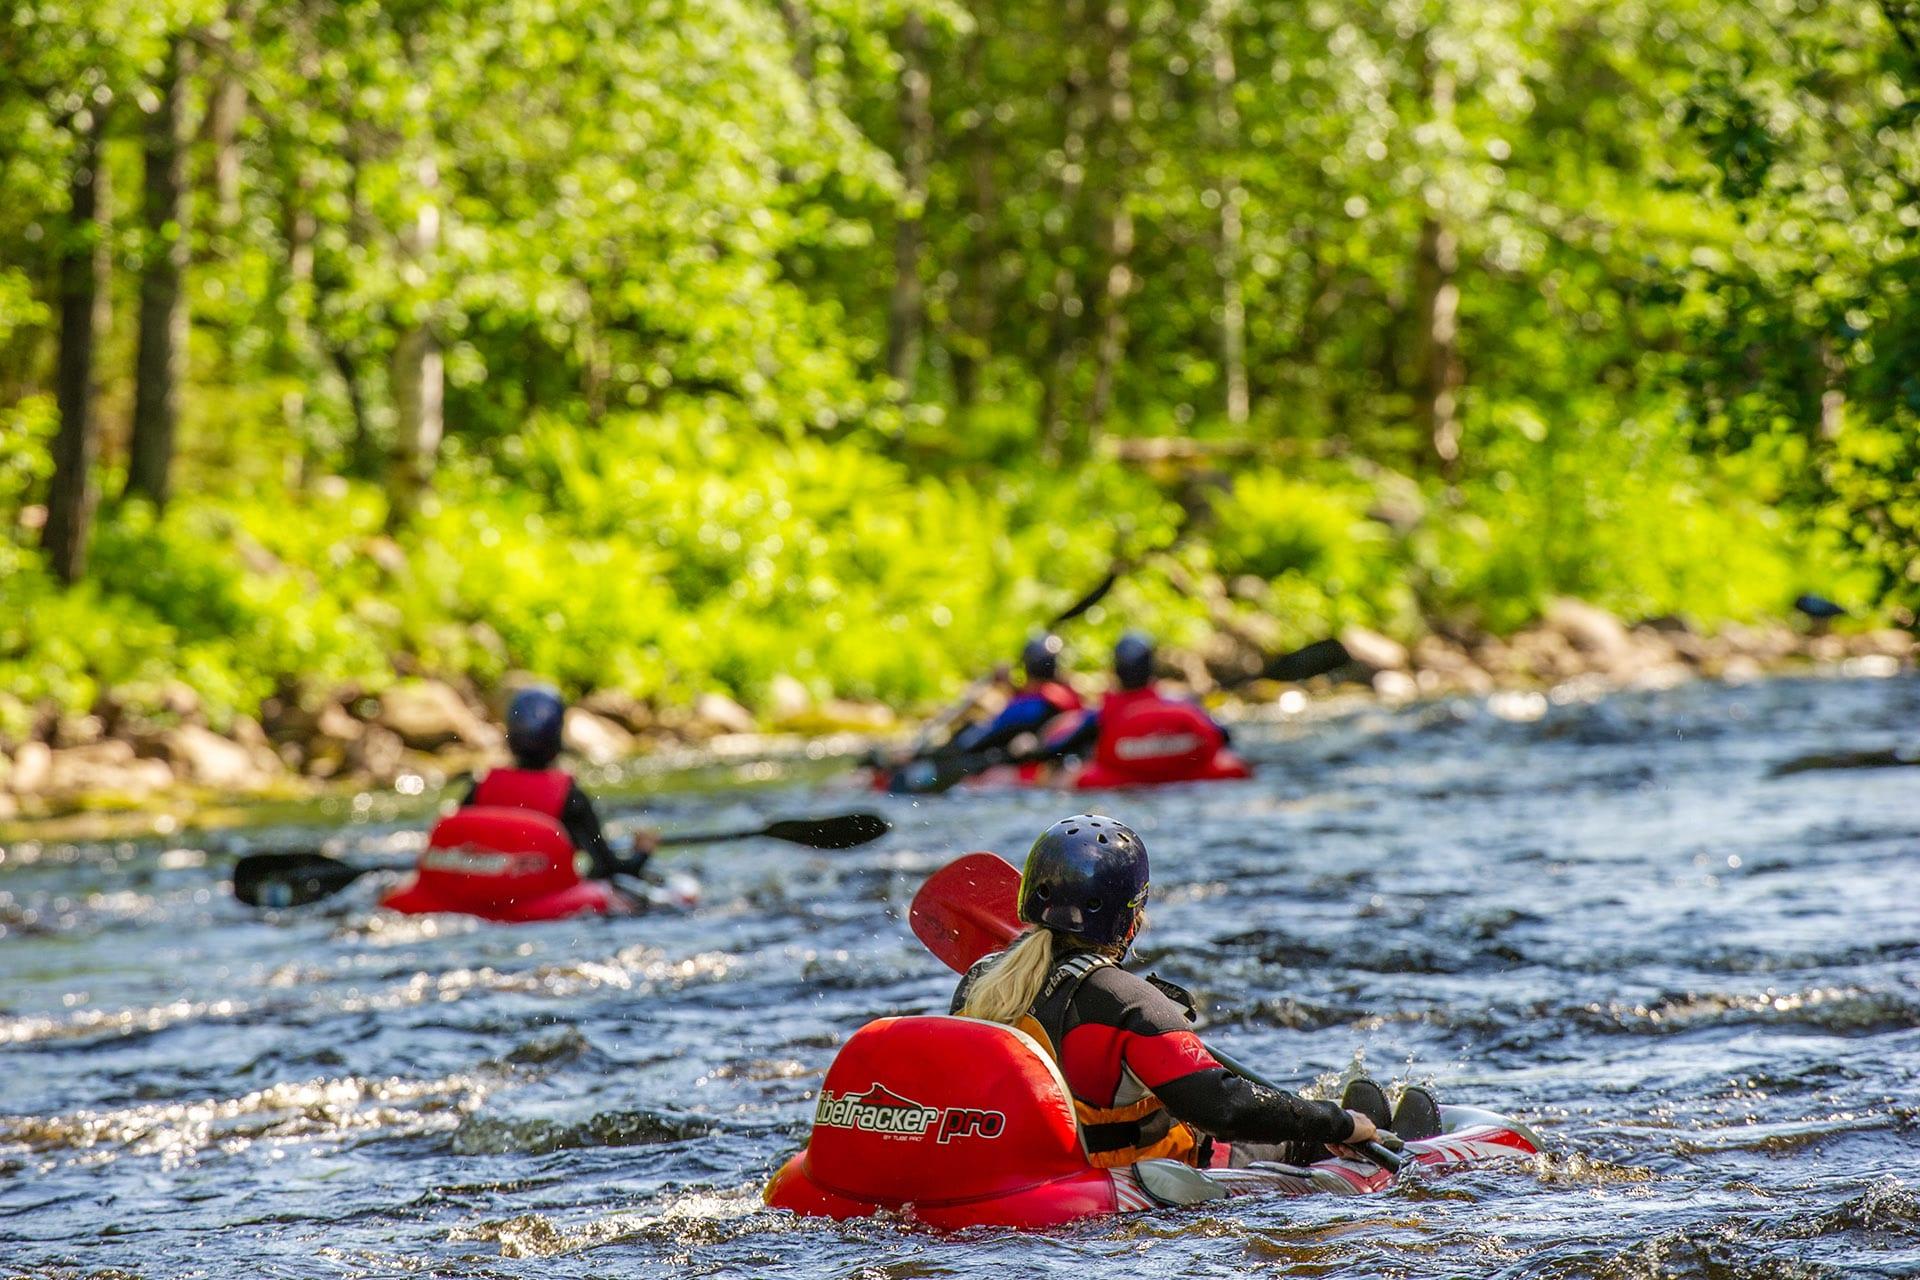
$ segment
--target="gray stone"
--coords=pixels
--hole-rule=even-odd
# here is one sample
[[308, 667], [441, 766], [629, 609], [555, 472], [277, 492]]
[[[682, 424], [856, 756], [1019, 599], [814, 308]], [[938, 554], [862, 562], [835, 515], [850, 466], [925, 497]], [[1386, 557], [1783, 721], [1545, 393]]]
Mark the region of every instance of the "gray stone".
[[569, 750], [594, 764], [606, 764], [632, 753], [635, 745], [632, 735], [615, 723], [578, 707], [566, 711], [563, 729], [563, 744]]
[[1356, 625], [1351, 625], [1340, 631], [1339, 640], [1355, 664], [1371, 672], [1392, 671], [1406, 671], [1408, 663], [1408, 653], [1404, 646], [1386, 636]]
[[393, 685], [381, 693], [376, 724], [392, 733], [410, 748], [429, 752], [457, 744], [477, 749], [496, 748], [500, 742], [499, 732], [479, 717], [450, 686], [436, 681], [420, 680]]
[[753, 733], [757, 727], [754, 717], [739, 703], [723, 694], [706, 693], [699, 696], [693, 707], [693, 713], [697, 720], [714, 730], [725, 733]]
[[17, 794], [34, 794], [46, 788], [51, 778], [52, 751], [45, 743], [34, 740], [22, 744], [13, 755], [11, 774], [8, 781], [9, 789]]

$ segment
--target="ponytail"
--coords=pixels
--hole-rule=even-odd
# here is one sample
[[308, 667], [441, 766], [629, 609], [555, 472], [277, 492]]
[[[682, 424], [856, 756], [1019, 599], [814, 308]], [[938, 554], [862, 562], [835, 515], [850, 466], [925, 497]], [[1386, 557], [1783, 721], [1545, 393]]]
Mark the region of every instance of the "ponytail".
[[961, 1015], [1011, 1025], [1029, 1012], [1054, 970], [1056, 935], [1052, 929], [1035, 926], [1022, 934], [981, 977], [972, 984]]

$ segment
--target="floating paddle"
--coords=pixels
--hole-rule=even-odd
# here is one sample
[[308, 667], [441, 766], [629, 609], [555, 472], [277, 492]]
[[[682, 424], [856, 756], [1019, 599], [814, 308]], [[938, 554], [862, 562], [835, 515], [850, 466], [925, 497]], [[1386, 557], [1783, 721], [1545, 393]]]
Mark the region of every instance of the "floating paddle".
[[[980, 958], [1007, 947], [1025, 927], [1016, 916], [1020, 873], [1007, 862], [991, 853], [979, 852], [962, 856], [930, 876], [915, 896], [910, 909], [911, 930], [936, 957], [956, 972], [965, 974]], [[1210, 1044], [1207, 1051], [1225, 1068], [1252, 1082], [1278, 1091], [1281, 1087]], [[1386, 1170], [1397, 1173], [1405, 1160], [1378, 1140], [1355, 1145]]]
[[[252, 854], [239, 859], [233, 870], [234, 896], [250, 906], [280, 908], [304, 905], [335, 894], [369, 872], [410, 868], [414, 862], [349, 863], [315, 851]], [[819, 849], [846, 849], [865, 844], [885, 834], [891, 826], [877, 814], [860, 812], [819, 819], [788, 819], [749, 830], [665, 835], [658, 847], [704, 844], [760, 838], [768, 838]]]

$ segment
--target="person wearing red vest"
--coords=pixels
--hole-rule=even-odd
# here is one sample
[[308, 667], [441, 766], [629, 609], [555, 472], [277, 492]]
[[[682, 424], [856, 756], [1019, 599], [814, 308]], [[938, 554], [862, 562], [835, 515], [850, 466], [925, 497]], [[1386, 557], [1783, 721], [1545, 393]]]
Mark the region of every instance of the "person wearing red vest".
[[1053, 759], [1093, 756], [1099, 748], [1112, 746], [1114, 734], [1129, 710], [1142, 705], [1172, 704], [1195, 713], [1211, 733], [1218, 733], [1216, 748], [1230, 744], [1230, 732], [1211, 717], [1194, 701], [1168, 698], [1157, 689], [1153, 676], [1157, 653], [1151, 639], [1139, 631], [1131, 631], [1123, 635], [1114, 648], [1113, 665], [1116, 687], [1105, 696], [1098, 710], [1086, 714], [1066, 732], [1050, 736], [1039, 757]]
[[510, 701], [506, 719], [506, 740], [515, 760], [514, 767], [490, 770], [470, 787], [461, 805], [520, 808], [542, 813], [561, 822], [578, 852], [586, 854], [591, 861], [590, 878], [603, 879], [616, 874], [640, 875], [657, 839], [653, 833], [636, 834], [633, 856], [624, 859], [610, 847], [590, 798], [567, 771], [553, 767], [561, 748], [566, 707], [556, 691], [542, 685], [519, 690]]
[[1030, 639], [1021, 653], [1025, 679], [1006, 706], [990, 721], [968, 726], [956, 734], [945, 750], [952, 753], [987, 753], [1007, 747], [1024, 735], [1042, 733], [1060, 717], [1080, 712], [1084, 707], [1077, 693], [1059, 677], [1059, 658], [1064, 646], [1058, 635], [1042, 634]]

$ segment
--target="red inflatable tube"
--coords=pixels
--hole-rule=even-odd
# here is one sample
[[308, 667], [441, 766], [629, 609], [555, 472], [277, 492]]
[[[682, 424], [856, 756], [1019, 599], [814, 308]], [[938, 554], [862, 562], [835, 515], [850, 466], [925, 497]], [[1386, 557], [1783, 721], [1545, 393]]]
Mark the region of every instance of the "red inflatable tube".
[[1101, 709], [1101, 733], [1094, 758], [1072, 780], [1076, 790], [1247, 778], [1252, 774], [1248, 765], [1224, 746], [1224, 734], [1204, 712], [1191, 703], [1163, 698], [1150, 688], [1109, 695]]
[[627, 899], [605, 883], [581, 880], [575, 866], [572, 842], [557, 819], [525, 809], [474, 806], [444, 817], [432, 830], [413, 879], [384, 897], [381, 905], [407, 914], [458, 913], [504, 923], [547, 921], [589, 914], [617, 914], [627, 910]]
[[[1054, 1062], [1035, 1041], [1010, 1027], [959, 1017], [882, 1018], [857, 1031], [835, 1059], [822, 1085], [809, 1146], [784, 1164], [764, 1189], [765, 1202], [775, 1208], [834, 1221], [888, 1213], [944, 1231], [983, 1226], [1037, 1230], [1087, 1218], [1259, 1192], [1355, 1194], [1382, 1190], [1393, 1176], [1374, 1164], [1332, 1159], [1304, 1168], [1276, 1165], [1202, 1170], [1162, 1159], [1113, 1170], [1091, 1167], [1081, 1147], [1070, 1096]], [[1443, 1135], [1407, 1145], [1407, 1154], [1425, 1166], [1441, 1168], [1535, 1152], [1539, 1143], [1525, 1127], [1490, 1113], [1443, 1106]]]

